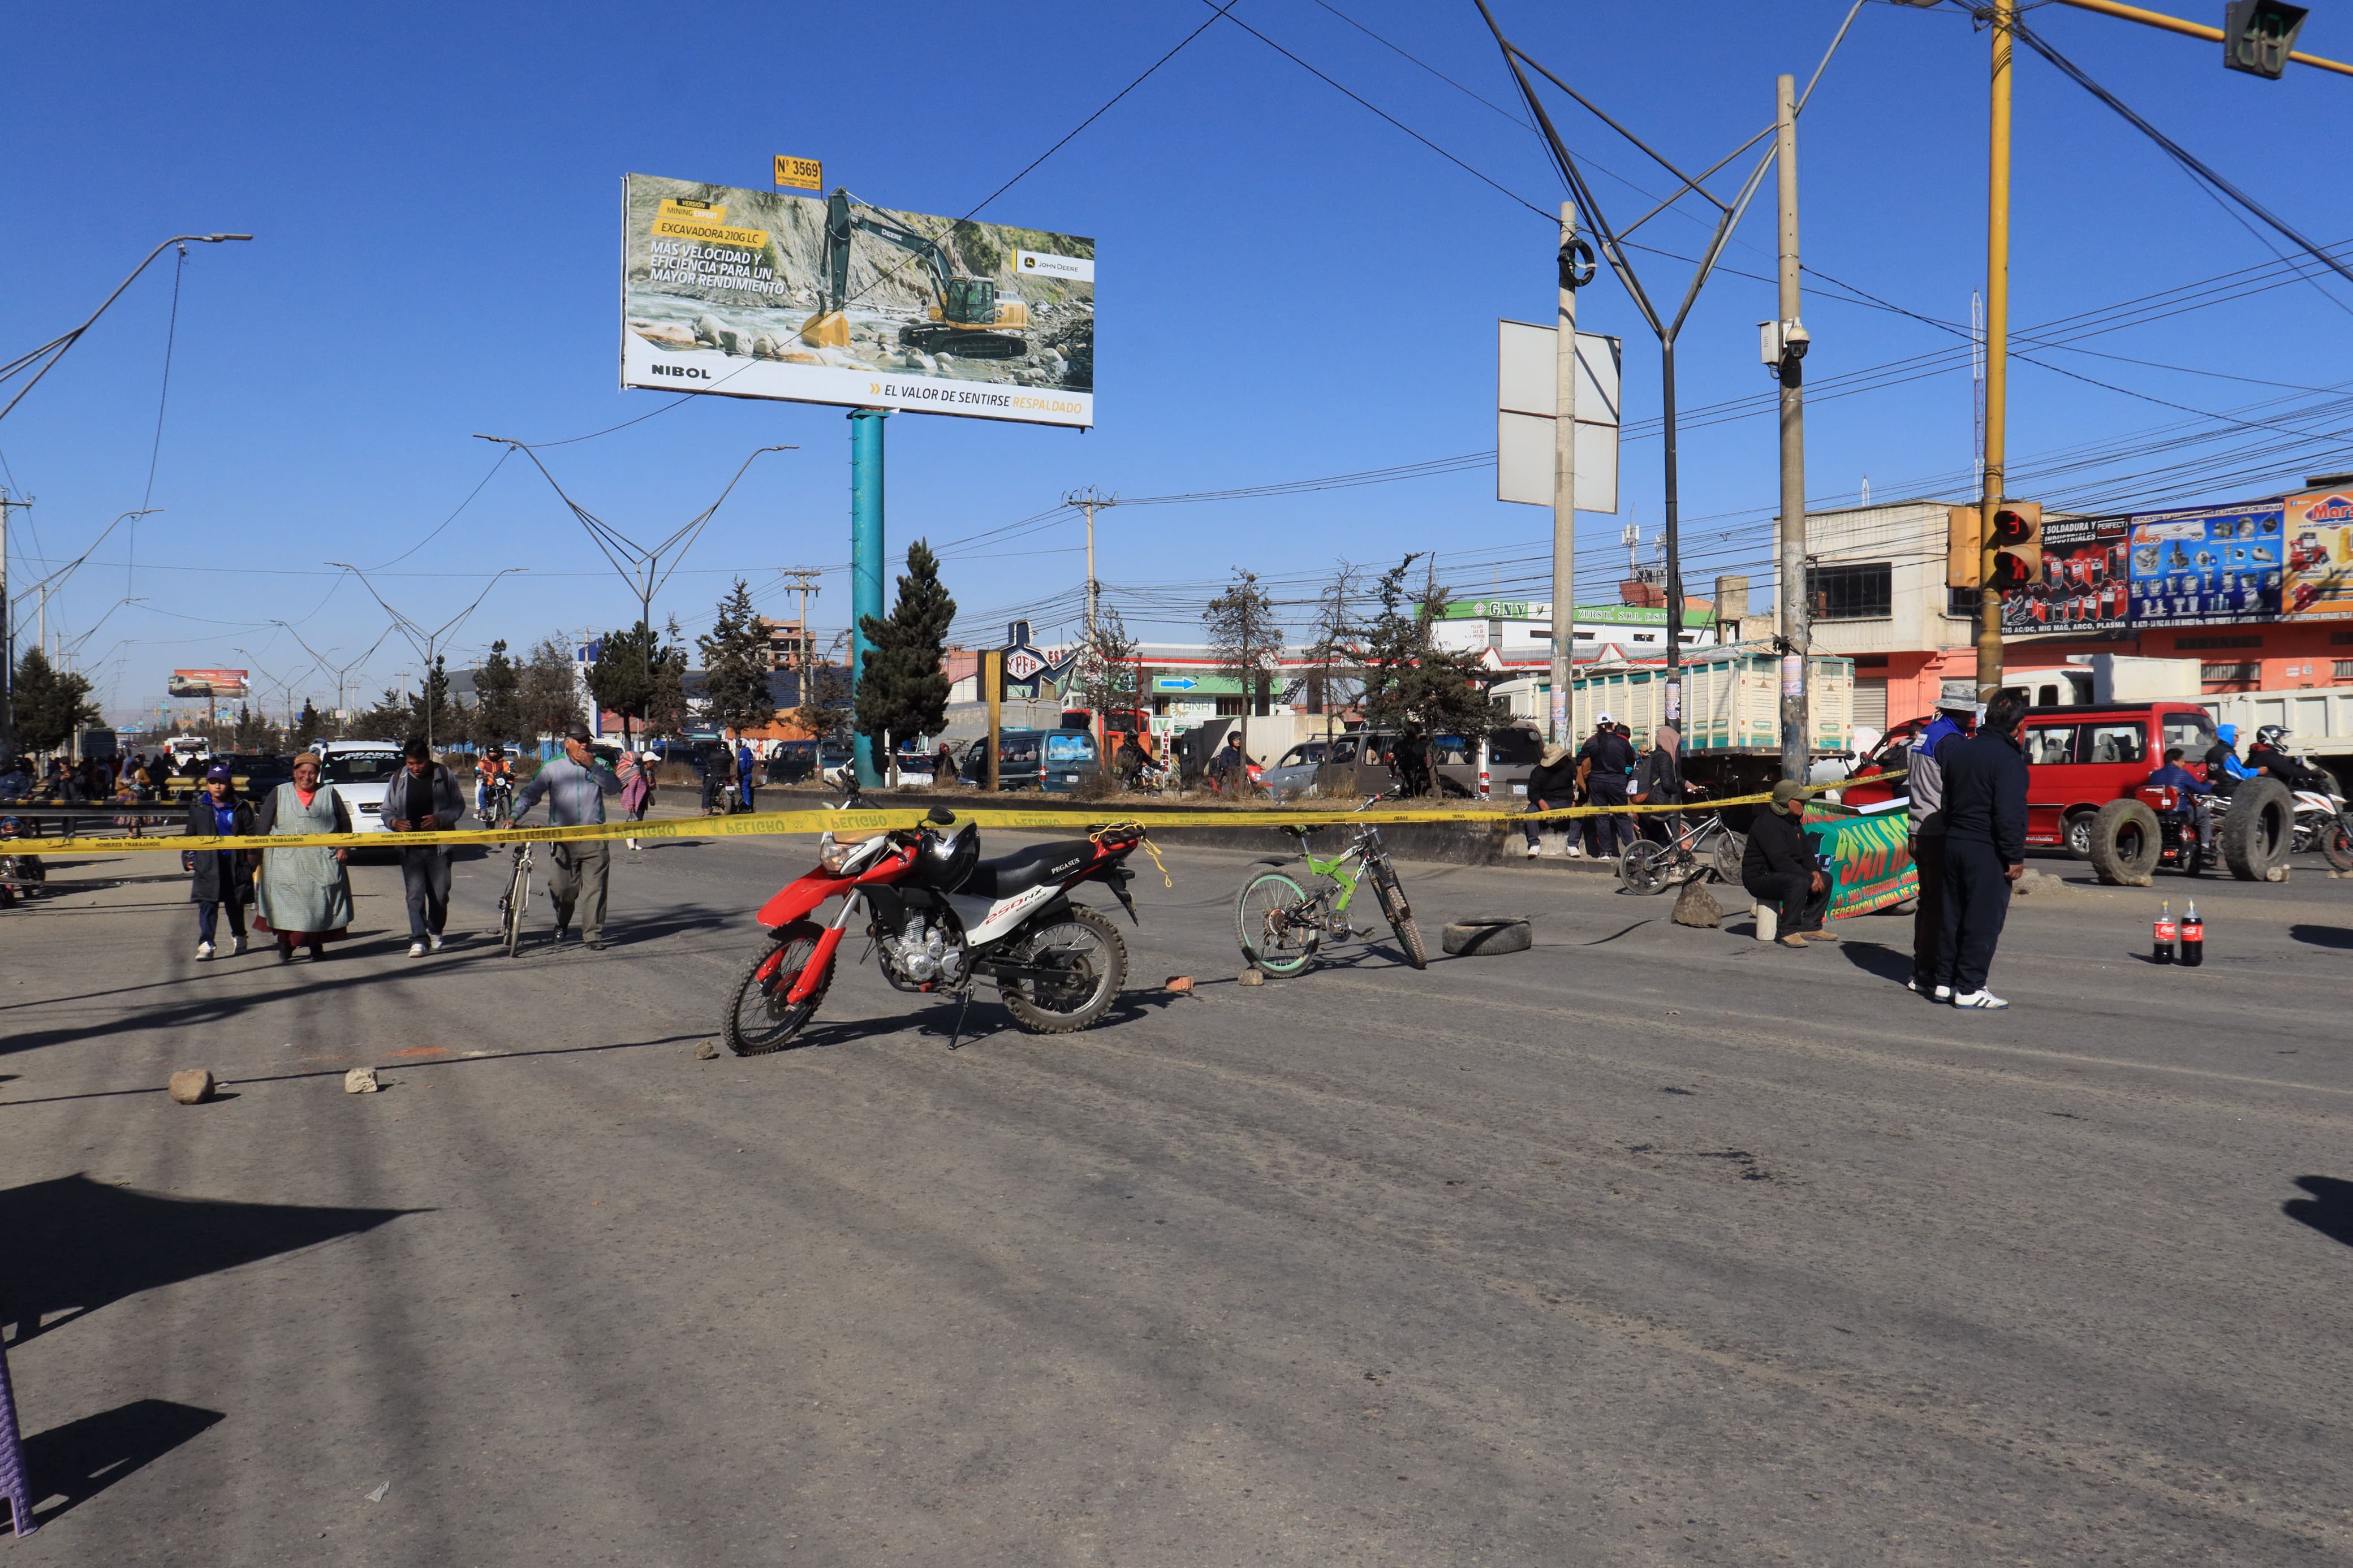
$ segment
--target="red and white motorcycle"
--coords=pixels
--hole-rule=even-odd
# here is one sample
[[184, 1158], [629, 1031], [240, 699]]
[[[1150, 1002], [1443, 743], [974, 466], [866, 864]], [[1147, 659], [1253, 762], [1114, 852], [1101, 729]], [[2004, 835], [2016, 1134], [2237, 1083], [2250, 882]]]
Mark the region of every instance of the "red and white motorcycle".
[[[1097, 828], [1086, 838], [1046, 843], [994, 860], [981, 861], [976, 824], [954, 828], [954, 813], [934, 806], [926, 824], [849, 843], [824, 834], [817, 868], [777, 892], [758, 913], [768, 942], [731, 993], [722, 1030], [726, 1043], [737, 1056], [769, 1054], [789, 1044], [814, 1016], [832, 983], [841, 941], [861, 921], [885, 981], [901, 991], [955, 997], [965, 1005], [977, 980], [992, 978], [1015, 1021], [1034, 1034], [1071, 1033], [1096, 1023], [1116, 1000], [1127, 971], [1122, 935], [1106, 914], [1068, 897], [1082, 882], [1103, 882], [1134, 921], [1125, 859], [1145, 839], [1143, 826], [1131, 823]], [[836, 896], [842, 905], [829, 922], [809, 918]]]

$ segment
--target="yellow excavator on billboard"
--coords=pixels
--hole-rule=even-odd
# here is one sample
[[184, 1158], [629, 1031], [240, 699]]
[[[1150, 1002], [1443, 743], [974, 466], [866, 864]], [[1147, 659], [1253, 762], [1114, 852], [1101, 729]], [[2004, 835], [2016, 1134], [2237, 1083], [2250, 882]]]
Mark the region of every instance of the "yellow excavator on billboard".
[[814, 347], [848, 348], [850, 337], [845, 311], [853, 235], [860, 230], [912, 253], [923, 267], [934, 295], [927, 322], [902, 325], [898, 336], [901, 345], [928, 353], [945, 353], [969, 358], [1018, 359], [1027, 356], [1029, 343], [1020, 331], [1029, 326], [1027, 303], [1014, 296], [1000, 297], [994, 279], [965, 275], [953, 261], [940, 241], [869, 211], [855, 210], [848, 191], [837, 187], [828, 198], [822, 262], [825, 293], [823, 304], [800, 328], [799, 338]]

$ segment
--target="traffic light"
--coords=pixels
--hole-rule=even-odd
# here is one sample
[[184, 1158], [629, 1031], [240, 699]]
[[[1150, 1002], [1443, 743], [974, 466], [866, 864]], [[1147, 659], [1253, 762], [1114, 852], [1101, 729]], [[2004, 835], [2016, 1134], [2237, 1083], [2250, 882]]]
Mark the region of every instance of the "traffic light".
[[1953, 588], [1976, 589], [1982, 584], [1981, 508], [1976, 504], [1952, 506], [1948, 510], [1948, 585]]
[[2275, 79], [2283, 75], [2296, 37], [2308, 13], [2307, 8], [2274, 0], [2228, 0], [2224, 27], [2225, 65], [2229, 68]]
[[1991, 539], [1993, 585], [1998, 591], [2008, 591], [2042, 581], [2042, 510], [2038, 502], [2003, 500], [1994, 515]]

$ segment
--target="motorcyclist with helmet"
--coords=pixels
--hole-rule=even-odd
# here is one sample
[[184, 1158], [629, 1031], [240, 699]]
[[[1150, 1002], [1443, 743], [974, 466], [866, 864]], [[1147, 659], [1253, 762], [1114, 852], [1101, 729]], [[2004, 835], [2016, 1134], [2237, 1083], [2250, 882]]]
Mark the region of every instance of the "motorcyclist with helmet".
[[2308, 766], [2284, 750], [2284, 744], [2291, 733], [2283, 726], [2274, 724], [2261, 727], [2248, 753], [2247, 766], [2274, 778], [2292, 790], [2314, 791], [2333, 795], [2339, 793], [2334, 776], [2320, 768]]
[[2234, 724], [2222, 724], [2216, 730], [2217, 740], [2203, 756], [2207, 780], [2217, 795], [2227, 799], [2241, 782], [2258, 775], [2238, 758], [2236, 752], [2237, 731]]

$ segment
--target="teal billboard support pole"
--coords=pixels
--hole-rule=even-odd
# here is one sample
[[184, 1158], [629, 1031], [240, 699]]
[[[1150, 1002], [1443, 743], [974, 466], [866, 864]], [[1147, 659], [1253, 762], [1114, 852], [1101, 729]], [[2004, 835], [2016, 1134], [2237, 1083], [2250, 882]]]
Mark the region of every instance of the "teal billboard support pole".
[[[885, 552], [884, 496], [884, 427], [890, 410], [861, 408], [851, 411], [851, 546], [852, 561], [850, 658], [849, 676], [853, 695], [870, 647], [863, 627], [863, 617], [884, 616], [883, 578]], [[878, 787], [884, 782], [876, 765], [871, 737], [860, 731], [853, 738], [854, 768], [861, 789]]]

